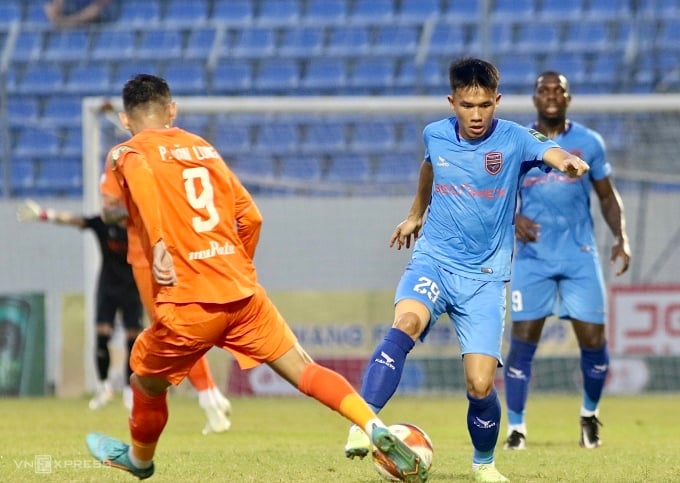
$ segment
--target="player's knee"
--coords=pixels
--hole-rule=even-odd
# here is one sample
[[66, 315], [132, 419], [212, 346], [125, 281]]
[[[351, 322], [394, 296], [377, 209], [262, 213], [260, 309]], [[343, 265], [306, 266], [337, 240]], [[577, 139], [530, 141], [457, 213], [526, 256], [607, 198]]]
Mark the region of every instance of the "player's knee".
[[415, 340], [420, 336], [424, 329], [424, 325], [416, 314], [412, 312], [407, 312], [400, 315], [393, 323], [393, 327], [398, 329], [404, 332]]
[[494, 388], [494, 382], [493, 377], [487, 377], [480, 375], [481, 376], [473, 377], [467, 376], [466, 381], [467, 391], [470, 396], [476, 399], [483, 399], [490, 395]]

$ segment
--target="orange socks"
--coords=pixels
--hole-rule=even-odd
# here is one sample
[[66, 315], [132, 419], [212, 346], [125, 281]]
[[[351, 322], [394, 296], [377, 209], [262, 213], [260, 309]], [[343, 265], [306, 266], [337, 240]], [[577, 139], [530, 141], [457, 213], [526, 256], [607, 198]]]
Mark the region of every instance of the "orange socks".
[[301, 392], [316, 399], [328, 407], [336, 411], [360, 427], [365, 428], [368, 422], [376, 418], [375, 414], [361, 397], [344, 377], [338, 373], [315, 363], [311, 363], [304, 369], [298, 387]]
[[151, 396], [147, 395], [133, 382], [131, 385], [133, 396], [133, 405], [131, 415], [129, 419], [129, 425], [132, 442], [132, 453], [137, 460], [144, 461], [151, 461], [154, 455], [156, 446], [161, 434], [168, 419], [167, 392], [159, 396]]
[[204, 354], [194, 365], [191, 369], [187, 377], [194, 388], [198, 391], [203, 391], [215, 387], [215, 385], [206, 356]]

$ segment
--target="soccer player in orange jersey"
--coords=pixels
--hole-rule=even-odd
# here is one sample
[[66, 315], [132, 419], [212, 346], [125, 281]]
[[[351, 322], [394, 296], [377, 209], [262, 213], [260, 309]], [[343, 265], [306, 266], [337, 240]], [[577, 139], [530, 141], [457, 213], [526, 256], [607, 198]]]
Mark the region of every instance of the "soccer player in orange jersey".
[[153, 458], [156, 446], [168, 417], [167, 388], [183, 379], [197, 360], [214, 346], [229, 350], [244, 369], [264, 362], [304, 394], [311, 396], [364, 429], [378, 449], [394, 462], [404, 480], [426, 481], [427, 471], [416, 454], [392, 434], [343, 376], [314, 362], [299, 344], [294, 334], [258, 282], [253, 257], [262, 219], [253, 199], [210, 144], [198, 136], [172, 126], [177, 110], [167, 83], [158, 77], [141, 73], [128, 81], [122, 91], [124, 111], [119, 115], [122, 125], [132, 133], [132, 139], [111, 149], [107, 160], [128, 196], [129, 222], [142, 227], [145, 235], [142, 246], [158, 286], [151, 325], [138, 338], [131, 355], [133, 408], [129, 422], [131, 445], [99, 433], [90, 433], [85, 441], [92, 455], [105, 464], [125, 470], [142, 479], [150, 477], [154, 471]]
[[[187, 376], [191, 385], [197, 390], [200, 407], [204, 410], [208, 420], [203, 430], [203, 434], [226, 432], [231, 426], [230, 416], [231, 412], [231, 403], [222, 393], [214, 382], [207, 357], [203, 356], [196, 362]], [[143, 246], [144, 232], [142, 227], [131, 220], [126, 224], [128, 244], [127, 261], [132, 268], [132, 272], [143, 305], [151, 321], [154, 304], [153, 300], [155, 291], [157, 291], [150, 266], [144, 254]], [[102, 194], [102, 216], [109, 222], [117, 222], [122, 219], [128, 219], [128, 209], [125, 205], [125, 194], [116, 179], [111, 168], [111, 164], [107, 163], [100, 184], [100, 190]]]

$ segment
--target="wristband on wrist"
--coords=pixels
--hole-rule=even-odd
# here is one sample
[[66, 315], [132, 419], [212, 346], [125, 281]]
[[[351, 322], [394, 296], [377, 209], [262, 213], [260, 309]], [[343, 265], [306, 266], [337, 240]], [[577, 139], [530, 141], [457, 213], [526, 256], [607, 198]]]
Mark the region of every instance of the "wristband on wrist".
[[40, 219], [44, 221], [52, 221], [56, 218], [55, 217], [56, 214], [54, 209], [42, 209], [40, 213]]

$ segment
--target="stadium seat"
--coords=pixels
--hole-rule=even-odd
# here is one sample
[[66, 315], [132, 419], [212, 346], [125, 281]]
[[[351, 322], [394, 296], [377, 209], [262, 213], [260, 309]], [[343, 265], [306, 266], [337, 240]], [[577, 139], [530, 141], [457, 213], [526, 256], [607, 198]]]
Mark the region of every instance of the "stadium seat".
[[302, 77], [300, 85], [311, 92], [321, 92], [325, 93], [332, 92], [337, 92], [343, 89], [347, 83], [347, 66], [343, 59], [337, 58], [321, 57], [311, 59], [307, 64], [306, 68]]
[[479, 18], [482, 12], [481, 7], [482, 4], [477, 0], [448, 0], [444, 2], [446, 6], [444, 12], [444, 17], [446, 20], [453, 21], [476, 22]]
[[175, 60], [181, 57], [182, 51], [182, 41], [179, 30], [172, 28], [162, 28], [158, 29], [141, 29], [141, 38], [138, 46], [135, 50], [134, 57], [138, 59]]
[[268, 180], [274, 179], [275, 173], [275, 164], [272, 156], [266, 155], [244, 155], [238, 157], [232, 168], [235, 173], [241, 178], [244, 183], [248, 184], [249, 181]]
[[155, 24], [159, 22], [161, 17], [161, 10], [159, 0], [126, 0], [122, 2], [122, 6], [120, 18], [128, 25], [137, 26], [146, 26]]
[[278, 59], [275, 58], [262, 61], [257, 71], [253, 85], [255, 89], [261, 92], [273, 94], [277, 93], [286, 92], [297, 88], [300, 76], [299, 71], [298, 61], [289, 59]]
[[300, 149], [304, 152], [314, 153], [317, 152], [325, 152], [327, 153], [346, 149], [346, 125], [340, 121], [332, 121], [320, 120], [310, 124], [306, 127], [304, 136], [300, 143]]
[[34, 96], [8, 96], [6, 100], [7, 116], [10, 126], [22, 126], [34, 124], [39, 120], [39, 112], [38, 99]]
[[561, 46], [560, 31], [561, 30], [559, 24], [555, 22], [523, 22], [518, 25], [516, 32], [517, 37], [514, 43], [514, 52], [518, 53], [537, 54], [548, 54], [559, 51]]
[[35, 183], [36, 190], [44, 194], [48, 194], [54, 196], [82, 196], [82, 161], [78, 158], [61, 158], [59, 159], [43, 160], [38, 171]]
[[311, 24], [332, 25], [342, 24], [346, 21], [348, 8], [346, 0], [308, 0], [306, 8], [303, 17], [304, 21]]
[[304, 156], [296, 155], [292, 156], [282, 156], [280, 164], [280, 177], [285, 180], [302, 181], [316, 181], [320, 180], [322, 173], [322, 159], [318, 156], [302, 155]]
[[584, 12], [585, 17], [588, 18], [601, 21], [606, 20], [622, 20], [631, 19], [632, 13], [629, 0], [598, 0], [588, 2], [588, 6]]
[[179, 62], [181, 63], [173, 62], [169, 63], [163, 70], [163, 76], [167, 81], [173, 93], [179, 95], [205, 95], [207, 92], [208, 83], [204, 64], [201, 62], [191, 61]]
[[98, 95], [109, 94], [115, 91], [117, 92], [122, 86], [110, 86], [111, 72], [109, 64], [104, 62], [90, 62], [92, 63], [79, 64], [70, 69], [67, 82], [64, 87], [66, 92], [70, 94], [91, 95]]
[[395, 74], [394, 62], [389, 58], [364, 58], [357, 59], [348, 81], [348, 85], [355, 93], [366, 94], [380, 94], [393, 85]]
[[597, 21], [575, 21], [568, 24], [563, 45], [563, 51], [572, 52], [592, 53], [603, 52], [610, 48], [609, 35], [606, 22]]
[[534, 0], [496, 0], [492, 2], [491, 15], [493, 19], [501, 21], [527, 21], [535, 16]]
[[602, 85], [605, 90], [610, 90], [610, 92], [623, 80], [620, 75], [622, 72], [620, 69], [623, 65], [624, 60], [621, 56], [606, 52], [597, 55], [593, 58], [588, 75], [586, 80], [592, 84]]
[[183, 129], [199, 135], [207, 139], [211, 136], [211, 119], [210, 115], [202, 114], [182, 114], [180, 110], [180, 113], [173, 124]]
[[413, 22], [420, 23], [424, 22], [429, 19], [435, 19], [441, 15], [439, 0], [402, 0], [400, 8], [396, 18], [402, 22], [411, 23]]
[[33, 2], [27, 2], [23, 1], [22, 3], [26, 3], [26, 9], [23, 23], [31, 27], [49, 27], [49, 21], [45, 14], [44, 9], [44, 2], [39, 1]]
[[105, 28], [100, 30], [98, 35], [95, 38], [91, 53], [93, 60], [117, 60], [134, 58], [136, 47], [136, 31], [128, 28]]
[[295, 151], [298, 148], [299, 138], [297, 127], [291, 123], [279, 121], [277, 122], [265, 122], [259, 126], [255, 145], [255, 149], [263, 152], [270, 153], [283, 154]]
[[298, 0], [260, 0], [259, 5], [259, 9], [255, 18], [256, 22], [265, 25], [295, 25], [299, 20], [301, 13], [301, 2]]
[[417, 64], [412, 60], [408, 60], [403, 63], [400, 68], [396, 78], [395, 85], [402, 88], [406, 88], [411, 87], [411, 92], [417, 94], [438, 93], [438, 94], [447, 92], [448, 88], [448, 74], [447, 70], [448, 66], [444, 66], [439, 57], [434, 58], [432, 57], [425, 60], [424, 64]]
[[218, 48], [215, 44], [217, 33], [216, 28], [193, 28], [195, 29], [190, 29], [186, 48], [181, 56], [186, 59], [208, 59], [213, 52], [213, 49]]
[[249, 153], [252, 151], [251, 128], [249, 124], [235, 120], [233, 116], [225, 115], [218, 115], [215, 124], [214, 145], [222, 155], [224, 157], [231, 157], [243, 153]]
[[227, 52], [221, 51], [221, 56], [230, 56], [242, 58], [263, 58], [270, 57], [274, 54], [276, 42], [275, 33], [273, 29], [258, 27], [248, 27], [239, 29], [235, 33], [235, 37], [231, 46]]
[[355, 154], [340, 154], [332, 157], [325, 179], [332, 182], [345, 183], [356, 183], [369, 182], [371, 173], [370, 162], [368, 156]]
[[248, 91], [252, 86], [252, 66], [251, 62], [244, 60], [221, 59], [218, 63], [213, 72], [212, 81], [212, 94], [229, 94], [242, 93]]
[[73, 158], [82, 156], [83, 149], [82, 146], [82, 129], [79, 127], [72, 127], [64, 130], [64, 137], [60, 151], [60, 156], [65, 157], [71, 157]]
[[357, 121], [353, 127], [351, 139], [347, 146], [353, 151], [364, 153], [381, 153], [393, 149], [396, 143], [396, 135], [394, 123], [386, 120], [384, 121]]
[[680, 19], [667, 19], [660, 22], [655, 44], [656, 48], [669, 51], [676, 51], [680, 50]]
[[12, 60], [18, 62], [32, 62], [40, 59], [43, 51], [43, 38], [42, 31], [28, 30], [18, 32], [12, 55]]
[[252, 23], [254, 16], [253, 6], [254, 2], [250, 0], [218, 0], [214, 6], [211, 19], [220, 23], [224, 23], [229, 25], [246, 26]]
[[12, 23], [21, 21], [21, 10], [19, 2], [11, 0], [7, 0], [7, 1], [0, 3], [0, 28], [5, 29]]
[[328, 33], [328, 43], [326, 49], [326, 54], [338, 56], [348, 56], [355, 57], [369, 52], [370, 46], [370, 33], [369, 28], [362, 26], [338, 26], [331, 27]]
[[539, 68], [535, 57], [531, 55], [521, 55], [505, 55], [498, 58], [497, 66], [501, 74], [500, 87], [500, 92], [513, 93], [532, 93], [534, 81], [539, 72]]
[[436, 55], [455, 56], [456, 53], [465, 51], [466, 45], [465, 32], [461, 25], [457, 23], [443, 22], [438, 22], [432, 32], [429, 43], [429, 51], [430, 55]]
[[33, 160], [13, 160], [10, 164], [10, 189], [11, 195], [18, 197], [23, 196], [29, 196], [34, 195], [35, 185], [35, 166]]
[[419, 32], [417, 27], [413, 26], [384, 24], [378, 27], [375, 33], [375, 37], [370, 49], [371, 54], [397, 56], [411, 56], [415, 54], [418, 47], [419, 37]]
[[83, 60], [87, 58], [89, 54], [89, 33], [85, 30], [64, 30], [49, 33], [43, 55], [44, 59], [51, 61], [72, 61]]
[[277, 53], [282, 56], [295, 57], [313, 57], [322, 53], [324, 45], [324, 29], [317, 26], [308, 26], [306, 27], [290, 27], [285, 29], [282, 33], [282, 38]]
[[82, 98], [76, 95], [72, 96], [66, 96], [61, 93], [49, 96], [45, 101], [43, 111], [41, 118], [41, 123], [46, 126], [52, 126], [57, 127], [61, 126], [68, 127], [80, 127], [82, 123]]
[[499, 21], [495, 21], [491, 24], [490, 33], [490, 45], [494, 45], [494, 53], [497, 55], [502, 55], [514, 52], [513, 23], [503, 20]]
[[61, 139], [58, 130], [54, 128], [32, 127], [24, 127], [18, 131], [17, 136], [16, 143], [12, 151], [12, 155], [19, 158], [49, 157], [58, 155]]
[[177, 26], [196, 27], [207, 21], [208, 17], [208, 4], [207, 0], [194, 0], [190, 1], [182, 0], [167, 0], [167, 5], [164, 17], [162, 18], [162, 22], [168, 26]]
[[136, 61], [127, 61], [118, 63], [115, 73], [113, 76], [114, 81], [112, 84], [112, 88], [120, 90], [124, 84], [134, 76], [143, 73], [157, 75], [161, 75], [160, 64], [150, 61], [144, 61], [138, 60]]
[[394, 19], [395, 13], [394, 8], [395, 2], [392, 0], [356, 0], [351, 11], [349, 12], [348, 19], [350, 22], [363, 23], [387, 23]]
[[563, 0], [542, 0], [541, 4], [541, 8], [538, 13], [538, 18], [542, 21], [554, 22], [557, 21], [571, 21], [581, 19], [584, 15], [585, 6], [583, 5], [581, 0], [571, 0], [567, 1]]
[[542, 64], [541, 71], [550, 70], [557, 71], [567, 76], [571, 85], [572, 89], [583, 83], [585, 81], [588, 68], [588, 64], [585, 56], [580, 53], [554, 53], [547, 56]]
[[28, 65], [26, 68], [20, 82], [18, 82], [17, 89], [20, 93], [42, 95], [60, 92], [63, 90], [64, 82], [64, 74], [60, 65], [51, 63], [50, 64], [40, 63]]
[[381, 183], [408, 183], [412, 185], [418, 178], [420, 169], [421, 161], [410, 152], [395, 151], [388, 154], [379, 155], [376, 160], [375, 181]]

